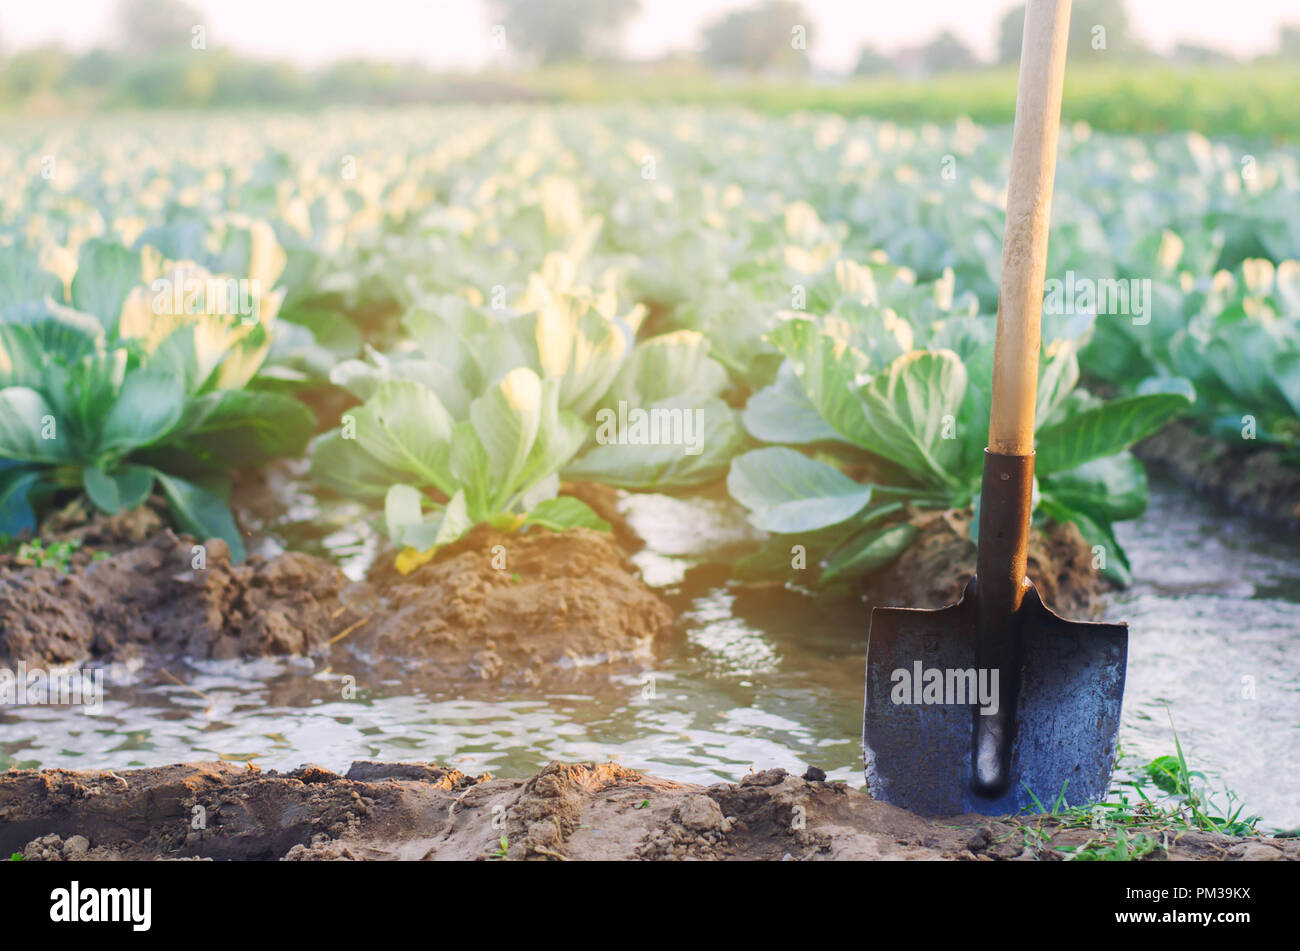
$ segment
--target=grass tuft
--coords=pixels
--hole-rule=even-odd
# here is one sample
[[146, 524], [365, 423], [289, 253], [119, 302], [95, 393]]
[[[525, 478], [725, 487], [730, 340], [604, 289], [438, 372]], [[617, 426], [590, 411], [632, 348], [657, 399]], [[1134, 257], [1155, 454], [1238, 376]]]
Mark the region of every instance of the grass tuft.
[[[1225, 788], [1226, 807], [1218, 807], [1205, 773], [1191, 769], [1170, 715], [1175, 751], [1130, 770], [1128, 776], [1113, 782], [1109, 800], [1086, 806], [1067, 806], [1064, 787], [1049, 808], [1030, 791], [1038, 811], [1034, 823], [1022, 823], [1019, 829], [1025, 847], [1044, 857], [1052, 857], [1069, 861], [1133, 861], [1167, 856], [1171, 842], [1184, 832], [1199, 831], [1235, 837], [1258, 836], [1258, 816], [1246, 815], [1240, 798]], [[1087, 830], [1094, 834], [1080, 845], [1053, 845], [1053, 840], [1061, 831]]]

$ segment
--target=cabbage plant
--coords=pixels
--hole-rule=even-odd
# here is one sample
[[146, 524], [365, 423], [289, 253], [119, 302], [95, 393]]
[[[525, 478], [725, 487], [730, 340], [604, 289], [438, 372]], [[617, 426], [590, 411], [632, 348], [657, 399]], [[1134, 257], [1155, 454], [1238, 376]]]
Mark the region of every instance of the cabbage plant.
[[227, 504], [228, 470], [302, 452], [315, 423], [311, 412], [290, 397], [246, 389], [266, 355], [279, 296], [269, 291], [277, 275], [274, 247], [256, 259], [244, 289], [264, 288], [268, 292], [236, 303], [227, 292], [240, 283], [191, 263], [167, 261], [151, 246], [134, 252], [115, 242], [96, 239], [85, 243], [68, 285], [39, 267], [30, 251], [19, 245], [0, 250], [6, 296], [0, 298], [0, 534], [35, 531], [38, 510], [68, 492], [83, 491], [95, 508], [107, 514], [137, 508], [160, 488], [178, 527], [201, 538], [219, 537], [227, 542], [236, 561], [244, 557], [244, 544]]
[[[899, 519], [905, 505], [954, 509], [977, 505], [991, 400], [992, 322], [967, 311], [936, 307], [928, 323], [916, 324], [873, 297], [856, 293], [843, 296], [825, 316], [789, 318], [768, 336], [786, 358], [774, 385], [753, 395], [744, 412], [744, 424], [757, 439], [786, 446], [757, 449], [735, 458], [728, 477], [729, 492], [748, 509], [754, 525], [779, 536], [766, 550], [739, 567], [742, 573], [789, 567], [790, 545], [800, 542], [819, 563], [818, 583], [829, 583], [872, 572], [899, 555], [915, 538], [915, 528]], [[1040, 360], [1036, 449], [1036, 511], [1055, 520], [1076, 522], [1089, 544], [1104, 546], [1107, 573], [1122, 582], [1128, 579], [1128, 564], [1111, 528], [1115, 521], [1139, 516], [1146, 504], [1146, 476], [1127, 447], [1187, 410], [1192, 401], [1185, 381], [1151, 384], [1150, 391], [1105, 403], [1078, 387], [1078, 351], [1086, 339], [1087, 320], [1048, 329]], [[873, 474], [867, 482], [852, 478], [843, 471], [846, 460]], [[802, 446], [831, 458], [819, 458], [791, 447]]]
[[1122, 322], [1107, 324], [1105, 340], [1087, 348], [1088, 365], [1122, 386], [1147, 374], [1190, 379], [1197, 393], [1196, 417], [1226, 439], [1240, 441], [1247, 432], [1255, 445], [1271, 444], [1293, 449], [1300, 445], [1300, 261], [1286, 260], [1277, 265], [1262, 259], [1249, 259], [1234, 271], [1220, 271], [1199, 281], [1182, 272], [1155, 285], [1158, 302], [1150, 326], [1133, 328]]
[[[719, 396], [727, 385], [726, 370], [708, 356], [709, 342], [696, 332], [678, 331], [635, 343], [633, 328], [640, 322], [639, 310], [619, 315], [615, 296], [574, 287], [550, 268], [533, 278], [519, 309], [500, 314], [455, 295], [432, 297], [403, 316], [410, 345], [389, 355], [371, 351], [367, 360], [340, 364], [332, 378], [363, 402], [312, 446], [312, 471], [318, 482], [344, 495], [383, 502], [385, 533], [400, 550], [398, 568], [408, 572], [479, 523], [510, 531], [534, 525], [553, 530], [579, 526], [609, 528], [582, 501], [558, 495], [562, 476], [634, 489], [673, 490], [721, 478], [742, 437], [735, 414]], [[695, 453], [679, 442], [606, 438], [635, 413], [670, 421], [692, 420]]]

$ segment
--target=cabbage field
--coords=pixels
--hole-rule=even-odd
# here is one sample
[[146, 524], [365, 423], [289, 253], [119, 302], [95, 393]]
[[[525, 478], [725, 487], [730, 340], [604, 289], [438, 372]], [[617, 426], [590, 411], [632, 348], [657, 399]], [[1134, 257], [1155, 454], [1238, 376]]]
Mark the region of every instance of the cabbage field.
[[[155, 489], [166, 495], [176, 527], [243, 547], [226, 501], [228, 471], [306, 452], [314, 423], [294, 394], [337, 385], [361, 402], [346, 422], [312, 439], [312, 471], [324, 487], [369, 500], [408, 565], [484, 522], [501, 527], [601, 525], [586, 504], [556, 498], [560, 477], [643, 491], [681, 491], [722, 478], [760, 530], [815, 539], [820, 583], [868, 571], [897, 555], [911, 534], [887, 523], [905, 505], [969, 507], [977, 490], [986, 423], [1008, 133], [969, 125], [908, 127], [814, 116], [779, 119], [687, 111], [403, 115], [330, 121], [197, 122], [8, 138], [3, 166], [3, 487], [0, 526], [9, 536], [30, 530], [61, 493], [81, 489], [101, 512], [139, 506]], [[1144, 472], [1127, 447], [1181, 415], [1234, 440], [1250, 416], [1257, 444], [1293, 448], [1300, 408], [1300, 169], [1294, 149], [1250, 153], [1191, 134], [1144, 139], [1093, 135], [1081, 125], [1064, 134], [1048, 272], [1064, 289], [1047, 303], [1038, 415], [1038, 510], [1108, 550], [1107, 572], [1122, 582], [1129, 572], [1111, 525], [1143, 512]], [[675, 430], [664, 440], [608, 440], [597, 417], [624, 404]], [[232, 280], [259, 289], [252, 309], [218, 292]], [[847, 460], [870, 461], [870, 481], [844, 475]]]
[[[95, 118], [78, 125], [6, 119], [0, 147], [0, 659], [49, 664], [124, 662], [177, 679], [266, 656], [334, 657], [314, 669], [335, 697], [334, 676], [429, 661], [454, 693], [484, 685], [545, 697], [557, 668], [569, 679], [633, 659], [652, 666], [679, 614], [703, 611], [684, 578], [705, 571], [711, 596], [774, 598], [795, 615], [829, 599], [848, 606], [861, 645], [868, 604], [912, 602], [898, 584], [936, 570], [938, 590], [971, 569], [989, 405], [1011, 127], [905, 123], [806, 112], [777, 117], [724, 108], [555, 106], [384, 110], [294, 117], [250, 114]], [[1300, 148], [1182, 133], [1112, 136], [1078, 123], [1061, 129], [1042, 325], [1034, 504], [1041, 588], [1086, 611], [1144, 577], [1120, 539], [1148, 508], [1149, 469], [1160, 468], [1271, 523], [1300, 523]], [[338, 511], [366, 552], [339, 577], [327, 542], [300, 551], [273, 526]], [[679, 537], [724, 522], [723, 541], [640, 553], [625, 517], [675, 506]], [[158, 738], [162, 754], [112, 758], [103, 746], [87, 765], [157, 765], [178, 755]], [[9, 764], [65, 765], [42, 753], [8, 747]], [[199, 751], [236, 758], [250, 746], [205, 740]], [[769, 661], [746, 654], [746, 678]], [[957, 541], [931, 548], [940, 529]]]

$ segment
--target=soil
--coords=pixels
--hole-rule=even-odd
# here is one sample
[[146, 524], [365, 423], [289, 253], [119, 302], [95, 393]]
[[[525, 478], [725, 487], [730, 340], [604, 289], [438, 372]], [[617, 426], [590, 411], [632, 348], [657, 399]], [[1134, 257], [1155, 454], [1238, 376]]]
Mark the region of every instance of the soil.
[[[548, 678], [615, 664], [637, 664], [650, 657], [656, 640], [671, 632], [674, 616], [665, 601], [641, 581], [617, 535], [580, 530], [502, 535], [482, 525], [409, 575], [398, 574], [390, 558], [380, 558], [365, 583], [353, 583], [327, 561], [294, 552], [231, 564], [224, 542], [208, 541], [205, 567], [195, 567], [195, 540], [164, 528], [161, 507], [146, 507], [110, 518], [65, 510], [43, 525], [45, 542], [77, 540], [65, 573], [20, 562], [15, 555], [0, 555], [0, 663], [47, 666], [93, 659], [161, 666], [183, 657], [193, 659], [274, 656], [339, 655], [430, 684], [485, 681], [504, 686], [534, 686]], [[955, 600], [976, 565], [967, 512], [951, 511], [918, 515], [919, 538], [899, 559], [871, 580], [867, 598], [876, 604], [939, 607]], [[1067, 617], [1094, 615], [1107, 584], [1091, 566], [1091, 553], [1073, 525], [1051, 525], [1031, 536], [1030, 573], [1047, 603]], [[609, 519], [617, 516], [617, 492], [580, 483], [567, 488]], [[613, 524], [635, 539], [632, 529], [619, 518]]]
[[84, 519], [72, 529], [48, 522], [45, 544], [74, 539], [82, 543], [68, 558], [68, 570], [34, 566], [11, 555], [0, 556], [0, 665], [50, 666], [87, 660], [161, 666], [183, 657], [189, 659], [345, 654], [374, 659], [397, 658], [404, 673], [418, 668], [422, 681], [485, 680], [506, 684], [535, 684], [548, 675], [647, 656], [655, 639], [671, 630], [673, 616], [667, 605], [643, 583], [609, 534], [576, 529], [562, 534], [541, 531], [505, 536], [481, 527], [407, 577], [387, 568], [368, 583], [351, 583], [338, 568], [319, 558], [292, 552], [269, 558], [255, 555], [233, 566], [225, 542], [208, 540], [201, 565], [195, 561], [197, 541], [164, 528], [158, 512], [146, 506], [128, 515]]
[[[472, 776], [433, 764], [357, 762], [343, 776], [314, 765], [280, 774], [227, 763], [199, 763], [124, 771], [12, 770], [0, 775], [0, 854], [22, 853], [27, 860], [235, 859], [240, 860], [961, 860], [1056, 860], [1098, 836], [1092, 830], [1064, 828], [1052, 818], [994, 819], [977, 815], [931, 821], [874, 800], [845, 784], [824, 782], [824, 773], [812, 767], [801, 778], [778, 768], [750, 774], [739, 782], [702, 786], [650, 777], [614, 763], [551, 764], [525, 781]], [[1168, 846], [1147, 860], [1300, 860], [1300, 840], [1230, 837], [1200, 832], [1169, 833]]]
[[[921, 530], [915, 541], [898, 559], [871, 578], [866, 594], [873, 605], [938, 609], [956, 601], [976, 569], [977, 547], [970, 537], [970, 511], [949, 510], [925, 513], [911, 520]], [[1045, 603], [1060, 615], [1079, 620], [1099, 615], [1102, 597], [1111, 586], [1103, 574], [1092, 567], [1092, 550], [1073, 523], [1049, 523], [1031, 530], [1028, 557], [1028, 573]]]
[[269, 561], [256, 556], [232, 566], [225, 542], [211, 538], [203, 548], [203, 567], [196, 567], [196, 541], [163, 528], [143, 542], [124, 548], [118, 539], [97, 550], [110, 555], [99, 561], [85, 550], [75, 550], [67, 574], [53, 568], [8, 566], [0, 575], [0, 657], [9, 667], [20, 661], [39, 666], [73, 663], [89, 657], [109, 662], [164, 661], [182, 655], [194, 659], [303, 654], [321, 647], [338, 624], [334, 617], [346, 579], [336, 568], [309, 556], [291, 553]]
[[304, 458], [292, 459], [276, 459], [261, 467], [238, 470], [233, 474], [230, 500], [238, 525], [242, 528], [250, 544], [264, 537], [282, 541], [278, 536], [279, 524], [288, 511], [313, 511], [319, 508], [310, 490], [309, 460]]
[[560, 534], [540, 530], [506, 536], [480, 524], [460, 541], [444, 549], [436, 560], [402, 577], [385, 559], [370, 579], [381, 593], [375, 611], [348, 639], [352, 648], [376, 665], [394, 664], [407, 671], [414, 664], [425, 664], [454, 679], [481, 679], [517, 685], [535, 685], [547, 670], [574, 670], [649, 656], [655, 639], [669, 632], [675, 619], [669, 607], [640, 580], [633, 565], [608, 533], [575, 528]]
[[[76, 544], [70, 559], [71, 566], [83, 567], [91, 562], [97, 552], [118, 553], [144, 543], [164, 528], [168, 520], [165, 503], [156, 497], [136, 509], [109, 516], [89, 511], [84, 497], [80, 497], [50, 514], [41, 525], [39, 535], [47, 546], [58, 543], [71, 542]], [[22, 562], [13, 554], [0, 554], [0, 568], [21, 567]]]
[[623, 549], [630, 553], [636, 552], [644, 547], [645, 542], [634, 529], [620, 510], [620, 495], [617, 489], [600, 483], [580, 482], [566, 482], [561, 484], [559, 494], [574, 497], [587, 504], [598, 516], [609, 524], [616, 540]]
[[1141, 459], [1183, 483], [1246, 513], [1286, 523], [1293, 529], [1300, 529], [1300, 466], [1285, 461], [1284, 453], [1275, 447], [1265, 446], [1244, 450], [1223, 440], [1199, 433], [1187, 422], [1175, 422], [1136, 446], [1134, 451]]

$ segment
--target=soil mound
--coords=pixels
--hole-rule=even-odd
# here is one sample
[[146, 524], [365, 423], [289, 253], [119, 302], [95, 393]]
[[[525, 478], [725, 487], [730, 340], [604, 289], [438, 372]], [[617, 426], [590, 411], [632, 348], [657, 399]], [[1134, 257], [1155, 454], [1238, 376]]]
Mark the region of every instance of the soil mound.
[[131, 517], [94, 518], [77, 529], [80, 543], [63, 566], [42, 567], [10, 555], [0, 561], [0, 664], [46, 666], [93, 660], [161, 666], [181, 657], [192, 659], [321, 655], [341, 650], [376, 666], [395, 666], [404, 673], [418, 667], [424, 679], [496, 681], [507, 684], [535, 684], [545, 675], [647, 656], [655, 639], [672, 628], [673, 612], [643, 583], [610, 534], [581, 530], [503, 535], [481, 527], [408, 576], [399, 575], [387, 560], [370, 585], [351, 583], [335, 565], [293, 551], [270, 559], [255, 555], [233, 566], [225, 542], [210, 540], [204, 545], [159, 527], [156, 514], [146, 507]]
[[302, 654], [324, 645], [338, 623], [333, 619], [346, 578], [336, 568], [309, 556], [291, 553], [268, 561], [256, 556], [232, 566], [226, 544], [215, 538], [202, 545], [164, 529], [144, 543], [120, 549], [102, 560], [94, 560], [87, 551], [76, 550], [66, 574], [53, 567], [24, 567], [0, 572], [0, 660], [45, 665], [72, 663], [91, 657], [101, 661], [161, 660], [183, 655], [197, 659]]
[[[868, 600], [875, 605], [926, 608], [939, 608], [955, 602], [976, 569], [977, 546], [970, 538], [971, 512], [952, 510], [923, 514], [912, 521], [920, 531], [915, 541], [898, 559], [871, 579], [867, 591]], [[1062, 616], [1079, 619], [1094, 616], [1100, 612], [1100, 599], [1110, 586], [1104, 575], [1092, 567], [1092, 550], [1073, 523], [1050, 523], [1041, 529], [1036, 527], [1031, 531], [1028, 556], [1028, 573], [1046, 604]]]
[[434, 664], [448, 676], [531, 684], [547, 668], [574, 669], [649, 655], [654, 639], [670, 630], [674, 619], [669, 607], [637, 577], [636, 570], [609, 534], [580, 529], [557, 533], [542, 531], [505, 535], [480, 525], [434, 560], [403, 577], [386, 566], [373, 577], [383, 594], [374, 615], [349, 637], [353, 649], [378, 664], [389, 658]]

